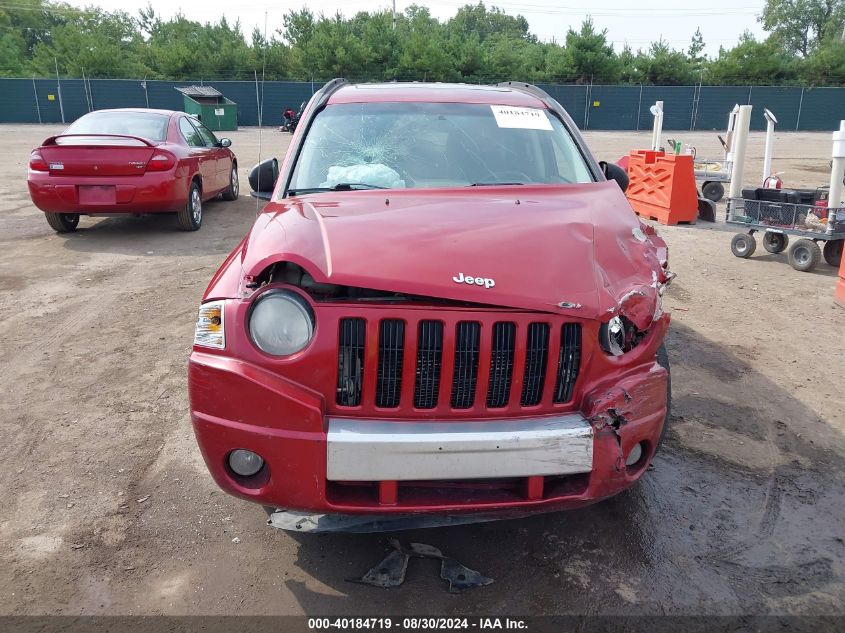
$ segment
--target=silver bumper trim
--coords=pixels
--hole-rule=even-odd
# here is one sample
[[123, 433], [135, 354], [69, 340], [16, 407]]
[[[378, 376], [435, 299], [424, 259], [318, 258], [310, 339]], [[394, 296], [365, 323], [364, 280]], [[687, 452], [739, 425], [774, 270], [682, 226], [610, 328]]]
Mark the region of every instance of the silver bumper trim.
[[467, 422], [444, 422], [394, 421], [330, 418], [327, 440], [327, 479], [334, 481], [365, 481], [473, 479], [575, 474], [592, 471], [593, 458], [593, 428], [580, 414], [567, 414], [553, 417]]

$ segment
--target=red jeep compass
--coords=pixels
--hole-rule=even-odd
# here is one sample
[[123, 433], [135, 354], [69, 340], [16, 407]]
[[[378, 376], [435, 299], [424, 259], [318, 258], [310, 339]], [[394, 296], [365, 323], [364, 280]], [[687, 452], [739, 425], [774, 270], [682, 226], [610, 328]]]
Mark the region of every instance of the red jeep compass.
[[353, 85], [334, 79], [310, 100], [278, 175], [264, 165], [262, 189], [276, 187], [251, 230], [214, 275], [201, 304], [189, 370], [191, 413], [197, 440], [214, 479], [225, 491], [268, 507], [314, 515], [506, 516], [582, 506], [626, 490], [645, 472], [663, 436], [670, 400], [669, 367], [662, 343], [670, 318], [662, 312], [661, 295], [670, 278], [665, 243], [634, 215], [623, 193], [628, 178], [617, 166], [596, 162], [566, 111], [546, 93], [525, 83], [490, 86], [434, 84]]

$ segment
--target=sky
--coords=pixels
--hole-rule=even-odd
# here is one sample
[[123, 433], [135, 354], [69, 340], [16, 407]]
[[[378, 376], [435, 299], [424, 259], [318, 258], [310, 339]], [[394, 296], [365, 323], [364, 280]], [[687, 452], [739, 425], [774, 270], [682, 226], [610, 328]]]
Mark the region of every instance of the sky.
[[[626, 42], [635, 51], [662, 37], [673, 48], [686, 50], [696, 29], [700, 28], [705, 40], [707, 55], [717, 55], [720, 46], [732, 47], [746, 29], [758, 37], [765, 35], [757, 19], [765, 0], [712, 0], [708, 2], [688, 0], [637, 0], [605, 0], [599, 5], [581, 0], [540, 0], [509, 0], [499, 2], [487, 2], [487, 6], [496, 6], [512, 15], [522, 14], [529, 22], [531, 32], [541, 40], [563, 42], [568, 28], [578, 29], [585, 16], [591, 14], [597, 28], [605, 29], [616, 50], [621, 51]], [[339, 10], [348, 17], [359, 11], [389, 10], [392, 6], [385, 1], [365, 2], [345, 2], [333, 0], [274, 2], [270, 0], [248, 0], [243, 7], [230, 0], [148, 0], [161, 17], [168, 18], [180, 11], [189, 19], [202, 22], [215, 21], [224, 15], [230, 23], [238, 18], [246, 35], [257, 25], [263, 32], [266, 18], [268, 35], [282, 26], [282, 17], [287, 11], [307, 6], [316, 14], [332, 15]], [[444, 20], [454, 15], [459, 7], [473, 0], [418, 0], [416, 4], [427, 6], [434, 17]], [[81, 7], [94, 4], [108, 10], [128, 10], [126, 0], [70, 0], [69, 4]], [[396, 8], [399, 12], [414, 2], [396, 1]], [[135, 6], [144, 6], [145, 0]]]

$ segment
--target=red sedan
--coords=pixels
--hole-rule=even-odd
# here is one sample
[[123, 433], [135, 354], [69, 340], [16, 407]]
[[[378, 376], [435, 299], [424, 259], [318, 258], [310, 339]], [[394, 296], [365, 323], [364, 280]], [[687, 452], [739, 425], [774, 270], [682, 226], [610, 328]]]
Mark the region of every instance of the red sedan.
[[200, 228], [202, 221], [202, 203], [221, 194], [225, 200], [237, 200], [239, 188], [236, 157], [230, 149], [231, 141], [225, 138], [219, 139], [198, 120], [182, 112], [146, 109], [97, 110], [78, 119], [62, 134], [48, 138], [30, 154], [28, 181], [31, 198], [36, 206], [43, 211], [50, 226], [59, 233], [76, 230], [80, 215], [103, 215], [176, 212], [181, 229], [192, 231]]

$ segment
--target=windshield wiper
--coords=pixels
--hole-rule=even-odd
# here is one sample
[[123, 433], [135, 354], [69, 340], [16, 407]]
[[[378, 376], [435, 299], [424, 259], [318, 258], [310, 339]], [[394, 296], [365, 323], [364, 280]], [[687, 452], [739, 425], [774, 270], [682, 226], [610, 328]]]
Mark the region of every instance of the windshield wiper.
[[519, 182], [476, 182], [478, 183], [473, 183], [469, 186], [473, 187], [486, 186], [512, 186], [522, 185], [525, 183]]
[[388, 189], [384, 187], [366, 183], [339, 183], [331, 187], [319, 187], [295, 189], [289, 190], [287, 193], [292, 196], [297, 195], [313, 193], [336, 191], [366, 190], [369, 189]]

